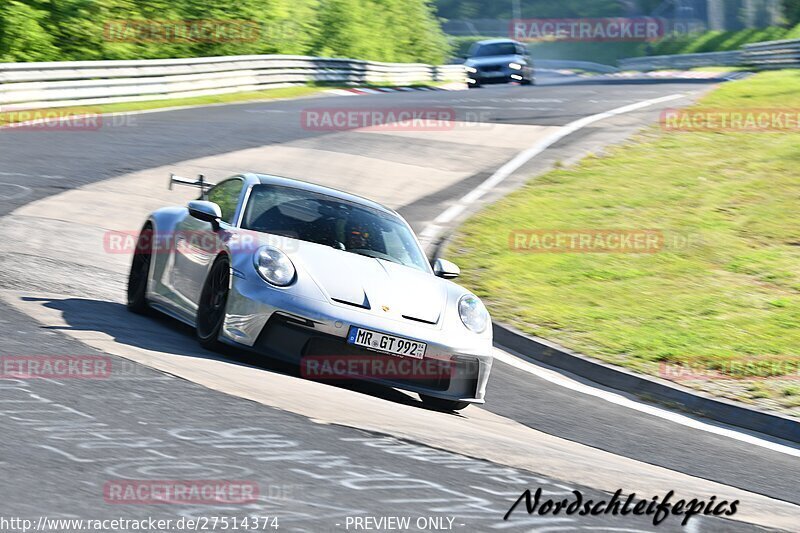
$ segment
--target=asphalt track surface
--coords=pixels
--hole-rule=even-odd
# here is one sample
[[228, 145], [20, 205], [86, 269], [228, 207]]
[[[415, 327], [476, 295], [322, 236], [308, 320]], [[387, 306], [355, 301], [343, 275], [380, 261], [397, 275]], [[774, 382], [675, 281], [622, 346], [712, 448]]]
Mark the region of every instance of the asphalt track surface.
[[[227, 395], [128, 361], [119, 363], [122, 370], [107, 380], [26, 381], [0, 380], [0, 472], [0, 516], [93, 518], [238, 514], [279, 516], [281, 529], [293, 531], [344, 531], [346, 517], [391, 515], [453, 517], [453, 530], [482, 531], [493, 529], [536, 530], [541, 528], [655, 530], [648, 520], [629, 517], [524, 517], [521, 511], [508, 523], [501, 518], [522, 490], [539, 486], [553, 496], [579, 488], [591, 496], [594, 489], [565, 484], [557, 480], [417, 445], [405, 454], [389, 452], [402, 441], [348, 427], [315, 423], [307, 418]], [[303, 128], [297, 116], [308, 107], [452, 107], [460, 119], [503, 125], [562, 126], [580, 118], [639, 101], [682, 92], [691, 97], [708, 88], [704, 85], [660, 82], [504, 87], [458, 92], [415, 92], [368, 96], [293, 100], [181, 110], [137, 115], [130, 127], [110, 127], [88, 132], [0, 130], [0, 217], [32, 202], [82, 186], [173, 163], [273, 144], [301, 142], [326, 149], [392, 159], [394, 140], [367, 136], [345, 144]], [[496, 362], [484, 409], [549, 434], [646, 463], [800, 505], [800, 468], [795, 457], [681, 425], [578, 393]], [[102, 499], [102, 485], [110, 479], [152, 477], [156, 471], [159, 479], [190, 478], [254, 479], [260, 484], [262, 502], [246, 509], [108, 505]], [[657, 117], [658, 108], [598, 123], [566, 138], [526, 166], [495, 193], [501, 193], [555, 161], [569, 161], [621, 139]], [[54, 328], [44, 328], [16, 309], [0, 303], [0, 355], [37, 354], [50, 355], [99, 353]], [[417, 231], [441, 212], [447, 201], [460, 196], [488, 177], [486, 168], [399, 207]], [[9, 266], [27, 252], [1, 258], [0, 289], [57, 292], [59, 288], [38, 280], [35, 270], [22, 280]], [[758, 528], [736, 522], [704, 518], [689, 523], [695, 530], [744, 531]], [[164, 324], [191, 342], [191, 331], [165, 319]], [[402, 402], [406, 399], [367, 387], [359, 391]], [[677, 520], [667, 520], [657, 531], [677, 530]], [[452, 156], [468, 161], [477, 154], [455, 152]], [[255, 451], [253, 444], [273, 443]], [[281, 169], [252, 169], [279, 173]], [[314, 453], [286, 454], [286, 450]]]

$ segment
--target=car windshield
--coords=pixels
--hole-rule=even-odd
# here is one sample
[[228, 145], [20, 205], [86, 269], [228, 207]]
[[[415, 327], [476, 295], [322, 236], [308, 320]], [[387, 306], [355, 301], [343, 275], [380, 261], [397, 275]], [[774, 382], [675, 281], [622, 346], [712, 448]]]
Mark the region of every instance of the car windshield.
[[343, 251], [389, 261], [430, 273], [426, 259], [407, 225], [397, 216], [366, 206], [327, 195], [292, 187], [273, 185], [255, 185], [252, 190], [248, 200], [242, 224], [244, 229], [285, 236], [332, 247]]
[[516, 48], [514, 43], [492, 43], [494, 44], [477, 45], [472, 51], [471, 56], [474, 57], [500, 56], [505, 55], [512, 55], [516, 54]]

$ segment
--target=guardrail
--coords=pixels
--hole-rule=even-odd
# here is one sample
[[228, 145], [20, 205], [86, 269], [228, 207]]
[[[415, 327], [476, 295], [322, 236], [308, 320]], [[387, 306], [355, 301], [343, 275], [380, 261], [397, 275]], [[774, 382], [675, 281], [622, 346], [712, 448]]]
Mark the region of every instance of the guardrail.
[[609, 73], [614, 73], [620, 70], [616, 67], [598, 63], [582, 61], [562, 60], [538, 59], [534, 57], [533, 61], [535, 69], [564, 70], [580, 70], [592, 72]]
[[744, 45], [742, 52], [742, 63], [749, 66], [753, 66], [762, 69], [800, 68], [800, 39], [774, 41]]
[[742, 51], [731, 51], [691, 54], [656, 56], [650, 56], [622, 59], [618, 61], [620, 70], [636, 70], [641, 71], [665, 69], [684, 69], [708, 66], [739, 66], [742, 61]]
[[119, 61], [50, 62], [46, 63], [0, 63], [0, 105], [5, 110], [75, 106], [188, 97], [259, 90], [311, 83], [352, 84], [384, 84], [405, 85], [430, 82], [463, 81], [465, 73], [461, 65], [436, 66], [424, 64], [375, 62], [349, 59], [277, 55], [257, 55], [199, 58]]
[[658, 56], [650, 56], [622, 59], [618, 62], [621, 70], [637, 70], [642, 71], [664, 69], [681, 69], [706, 66], [741, 66], [764, 69], [800, 68], [800, 39], [773, 41], [749, 44], [736, 51]]

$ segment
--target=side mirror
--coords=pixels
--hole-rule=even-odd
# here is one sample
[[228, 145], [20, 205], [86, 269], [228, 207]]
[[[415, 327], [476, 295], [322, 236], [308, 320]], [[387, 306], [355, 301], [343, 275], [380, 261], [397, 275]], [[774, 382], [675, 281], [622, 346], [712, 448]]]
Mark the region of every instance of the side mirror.
[[435, 276], [445, 279], [450, 279], [457, 278], [460, 274], [460, 270], [458, 266], [449, 261], [440, 258], [435, 261], [433, 267]]
[[212, 223], [216, 227], [221, 219], [222, 215], [220, 207], [215, 203], [202, 200], [196, 200], [188, 202], [188, 210], [190, 215], [195, 218], [203, 221]]

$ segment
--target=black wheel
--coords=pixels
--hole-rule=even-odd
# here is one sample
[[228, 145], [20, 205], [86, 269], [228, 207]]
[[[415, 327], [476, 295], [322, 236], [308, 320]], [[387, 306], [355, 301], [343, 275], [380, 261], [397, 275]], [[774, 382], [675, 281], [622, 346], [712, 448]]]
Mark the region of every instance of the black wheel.
[[223, 255], [218, 258], [213, 265], [202, 290], [198, 306], [196, 332], [200, 343], [204, 348], [215, 349], [219, 347], [218, 337], [224, 321], [230, 281], [230, 263], [228, 257]]
[[471, 404], [470, 403], [461, 401], [448, 400], [422, 394], [419, 394], [424, 406], [437, 410], [444, 411], [459, 411], [464, 409]]
[[143, 228], [138, 238], [136, 247], [133, 258], [128, 282], [127, 295], [127, 308], [133, 312], [141, 314], [147, 314], [150, 310], [146, 297], [147, 287], [152, 257], [153, 238], [154, 236], [153, 227], [148, 223]]

